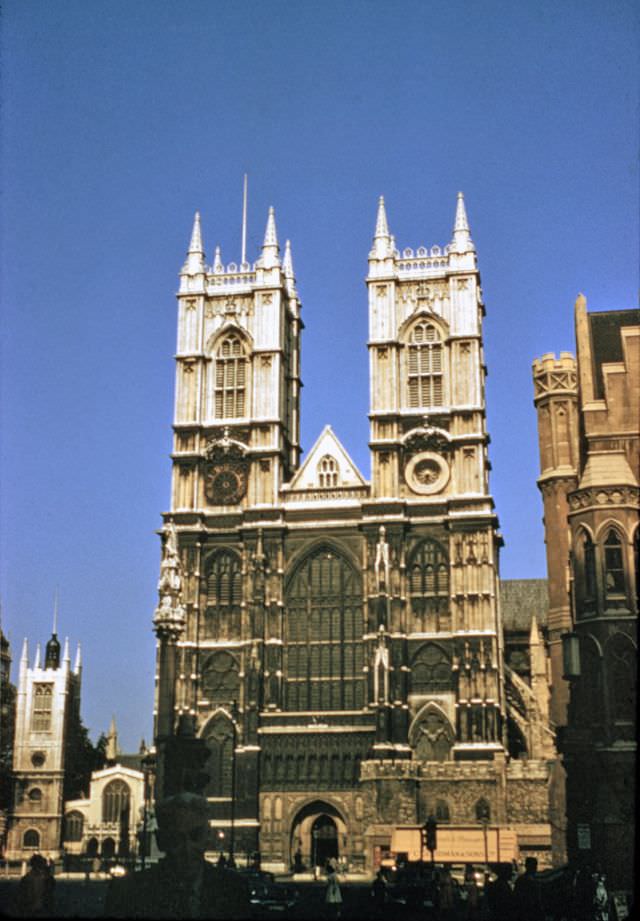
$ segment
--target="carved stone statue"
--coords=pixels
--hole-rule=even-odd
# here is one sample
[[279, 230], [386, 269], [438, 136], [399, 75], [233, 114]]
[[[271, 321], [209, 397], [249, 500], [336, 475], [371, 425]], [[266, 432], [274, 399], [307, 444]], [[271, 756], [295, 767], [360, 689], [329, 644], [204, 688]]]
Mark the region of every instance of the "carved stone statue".
[[376, 553], [374, 567], [376, 579], [376, 583], [378, 590], [386, 590], [389, 585], [390, 555], [389, 550], [389, 545], [386, 539], [386, 529], [382, 524], [379, 529], [379, 535], [378, 542], [376, 546]]

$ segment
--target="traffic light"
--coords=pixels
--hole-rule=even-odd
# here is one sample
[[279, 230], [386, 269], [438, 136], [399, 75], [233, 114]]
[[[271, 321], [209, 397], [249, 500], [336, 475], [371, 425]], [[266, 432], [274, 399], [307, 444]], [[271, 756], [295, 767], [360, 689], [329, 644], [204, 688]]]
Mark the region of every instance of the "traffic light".
[[424, 826], [426, 847], [432, 854], [437, 849], [437, 822], [433, 816], [429, 816]]

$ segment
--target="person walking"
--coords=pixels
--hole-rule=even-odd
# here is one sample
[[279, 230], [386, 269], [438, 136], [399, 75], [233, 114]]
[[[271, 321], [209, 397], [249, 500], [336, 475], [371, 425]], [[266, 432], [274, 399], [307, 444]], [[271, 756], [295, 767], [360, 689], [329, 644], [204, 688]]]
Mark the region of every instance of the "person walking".
[[20, 881], [17, 891], [13, 914], [18, 917], [31, 918], [48, 918], [54, 915], [54, 893], [55, 881], [50, 872], [46, 858], [40, 854], [34, 854], [29, 861], [30, 869]]
[[328, 918], [335, 919], [340, 918], [342, 903], [342, 893], [335, 872], [329, 866], [327, 876], [327, 886], [325, 894], [325, 903], [327, 907]]
[[525, 862], [525, 871], [516, 881], [514, 888], [516, 915], [520, 921], [544, 921], [545, 916], [543, 908], [542, 899], [539, 882], [536, 877], [537, 871], [537, 859], [533, 857], [526, 857]]
[[465, 874], [463, 888], [466, 895], [466, 907], [465, 918], [469, 921], [476, 921], [480, 916], [480, 895], [475, 876], [473, 865], [467, 864], [465, 868]]
[[512, 872], [511, 864], [500, 864], [497, 869], [497, 878], [487, 886], [487, 903], [491, 913], [491, 921], [512, 921], [515, 917], [515, 898], [510, 883]]

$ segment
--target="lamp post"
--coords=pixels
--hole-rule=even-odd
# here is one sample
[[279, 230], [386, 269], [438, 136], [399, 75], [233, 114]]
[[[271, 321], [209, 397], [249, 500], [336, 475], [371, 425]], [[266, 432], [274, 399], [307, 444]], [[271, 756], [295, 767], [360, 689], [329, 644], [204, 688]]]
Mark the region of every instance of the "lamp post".
[[233, 866], [235, 862], [234, 854], [235, 842], [235, 809], [236, 787], [236, 757], [237, 735], [236, 712], [236, 702], [234, 699], [231, 703], [232, 745], [231, 786], [230, 830], [230, 860]]
[[483, 826], [484, 846], [485, 879], [485, 885], [489, 874], [488, 861], [488, 825], [490, 817], [488, 805], [486, 803], [482, 803], [479, 815], [478, 817]]
[[224, 857], [223, 856], [223, 849], [224, 839], [225, 835], [223, 830], [219, 830], [218, 833], [218, 837], [220, 854], [220, 858]]

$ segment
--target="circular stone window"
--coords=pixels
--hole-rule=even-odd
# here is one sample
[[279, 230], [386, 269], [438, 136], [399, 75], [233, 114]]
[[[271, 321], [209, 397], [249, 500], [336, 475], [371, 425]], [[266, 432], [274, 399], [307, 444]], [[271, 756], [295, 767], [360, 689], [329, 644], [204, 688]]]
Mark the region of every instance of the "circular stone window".
[[405, 480], [412, 491], [418, 494], [425, 495], [438, 493], [445, 487], [449, 479], [450, 471], [447, 462], [437, 454], [430, 452], [422, 452], [411, 459], [405, 467]]
[[31, 757], [31, 762], [33, 767], [37, 768], [41, 768], [45, 763], [46, 759], [46, 755], [42, 752], [34, 752]]

